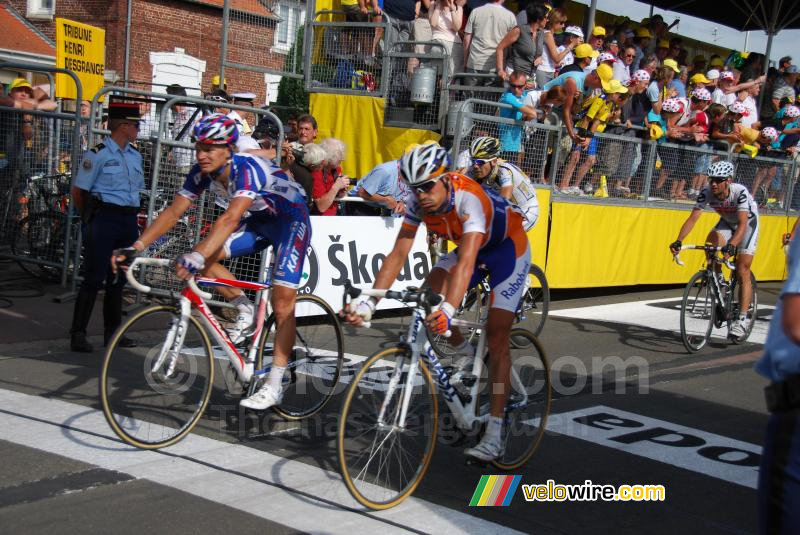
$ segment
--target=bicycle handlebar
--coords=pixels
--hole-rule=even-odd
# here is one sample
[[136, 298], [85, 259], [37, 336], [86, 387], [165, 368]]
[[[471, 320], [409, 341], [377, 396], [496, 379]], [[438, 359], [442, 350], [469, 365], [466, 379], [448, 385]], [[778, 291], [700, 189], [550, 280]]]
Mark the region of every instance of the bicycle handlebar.
[[[135, 289], [143, 293], [150, 293], [151, 287], [140, 283], [135, 277], [133, 273], [135, 267], [139, 264], [165, 267], [171, 264], [172, 260], [168, 259], [164, 259], [137, 257], [132, 262], [125, 274], [128, 281]], [[193, 276], [185, 282], [190, 287], [194, 293], [198, 294], [202, 298], [207, 300], [213, 298], [212, 294], [201, 290], [197, 285]]]
[[[714, 254], [719, 253], [722, 249], [722, 247], [707, 245], [698, 245], [686, 244], [681, 246], [680, 250], [703, 250], [710, 254]], [[679, 254], [673, 254], [673, 260], [680, 266], [685, 266], [685, 263], [679, 258]], [[735, 264], [731, 263], [730, 260], [721, 260], [722, 263], [732, 270], [735, 270]]]
[[[428, 287], [424, 288], [410, 287], [400, 291], [385, 289], [362, 289], [352, 286], [350, 280], [346, 280], [344, 285], [343, 302], [343, 309], [346, 309], [349, 302], [348, 298], [351, 300], [362, 295], [370, 297], [394, 299], [406, 303], [418, 303], [422, 304], [428, 314], [431, 308], [441, 303], [445, 298], [441, 295], [436, 293]], [[364, 326], [370, 328], [370, 322], [364, 322]]]

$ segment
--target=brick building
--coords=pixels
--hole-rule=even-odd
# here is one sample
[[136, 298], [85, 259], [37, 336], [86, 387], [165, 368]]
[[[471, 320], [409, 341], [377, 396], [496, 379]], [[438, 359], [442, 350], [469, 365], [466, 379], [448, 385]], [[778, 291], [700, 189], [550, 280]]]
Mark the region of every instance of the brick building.
[[[124, 79], [128, 4], [131, 8], [128, 83], [133, 87], [156, 90], [171, 83], [179, 83], [196, 93], [209, 90], [212, 77], [219, 73], [222, 43], [223, 0], [0, 0], [3, 9], [21, 21], [30, 33], [53, 47], [55, 43], [55, 17], [61, 17], [104, 28], [106, 32], [106, 78], [109, 83], [121, 83]], [[299, 0], [232, 0], [227, 61], [281, 71], [298, 29], [302, 24], [305, 16], [305, 3]], [[248, 70], [225, 67], [229, 93], [249, 91], [257, 95], [256, 104], [264, 104], [269, 85], [276, 86], [279, 76]], [[9, 45], [0, 34], [0, 51]]]

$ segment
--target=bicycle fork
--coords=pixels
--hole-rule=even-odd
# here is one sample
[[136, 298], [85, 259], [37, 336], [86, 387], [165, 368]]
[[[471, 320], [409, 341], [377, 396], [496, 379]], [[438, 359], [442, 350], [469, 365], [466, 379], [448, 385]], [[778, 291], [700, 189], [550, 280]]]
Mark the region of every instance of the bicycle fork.
[[181, 310], [180, 316], [173, 319], [167, 333], [165, 341], [151, 368], [151, 373], [156, 373], [162, 366], [166, 359], [167, 363], [165, 373], [165, 377], [173, 377], [176, 368], [180, 351], [183, 346], [184, 341], [188, 324], [188, 318], [191, 313], [191, 304], [188, 299], [181, 298], [179, 302]]

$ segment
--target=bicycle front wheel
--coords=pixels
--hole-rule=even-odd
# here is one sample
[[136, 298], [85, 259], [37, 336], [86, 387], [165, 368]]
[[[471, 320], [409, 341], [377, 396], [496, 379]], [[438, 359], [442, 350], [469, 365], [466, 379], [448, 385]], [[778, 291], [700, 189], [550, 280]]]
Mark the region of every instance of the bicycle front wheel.
[[511, 333], [510, 355], [512, 367], [511, 372], [511, 391], [506, 404], [502, 435], [504, 446], [504, 453], [491, 464], [502, 470], [514, 470], [525, 464], [535, 453], [544, 435], [551, 406], [552, 392], [549, 361], [541, 343], [530, 331], [523, 329], [514, 329]]
[[[338, 427], [337, 446], [340, 469], [348, 490], [359, 503], [371, 509], [387, 509], [400, 503], [414, 492], [427, 471], [434, 451], [437, 433], [438, 412], [436, 388], [425, 365], [420, 361], [413, 378], [409, 381], [410, 353], [406, 347], [394, 347], [379, 352], [369, 358], [356, 374], [346, 393]], [[410, 396], [405, 421], [401, 420], [404, 397]]]
[[[284, 380], [284, 389], [283, 401], [272, 409], [287, 420], [296, 420], [309, 417], [323, 409], [336, 391], [344, 358], [344, 346], [342, 330], [336, 314], [324, 300], [314, 295], [299, 295], [297, 299], [295, 310], [296, 326], [296, 337]], [[276, 332], [274, 315], [270, 315], [259, 340], [256, 365], [256, 370], [263, 370], [273, 365], [275, 337]]]
[[[190, 433], [201, 417], [209, 400], [214, 378], [214, 360], [210, 341], [206, 332], [195, 317], [189, 315], [182, 346], [172, 344], [174, 352], [164, 347], [169, 335], [179, 330], [180, 311], [173, 306], [157, 305], [143, 310], [132, 316], [114, 335], [108, 347], [102, 364], [100, 382], [100, 396], [104, 415], [112, 429], [123, 441], [138, 448], [155, 449], [174, 444]], [[120, 339], [124, 336], [134, 340], [139, 344], [134, 348], [120, 347]], [[152, 369], [161, 352], [166, 349], [166, 359], [156, 370]], [[174, 370], [169, 374], [170, 364], [174, 364]], [[165, 337], [165, 325], [168, 333]]]
[[698, 271], [689, 281], [685, 288], [681, 306], [680, 330], [683, 343], [687, 350], [691, 353], [697, 352], [705, 346], [710, 336], [714, 323], [716, 311], [715, 300], [713, 292], [709, 286], [706, 271]]
[[[535, 336], [539, 336], [543, 328], [549, 312], [550, 296], [549, 288], [545, 274], [539, 266], [535, 265], [531, 265], [528, 283], [529, 287], [522, 300], [517, 315], [517, 326], [528, 330]], [[521, 337], [519, 342], [525, 341]]]

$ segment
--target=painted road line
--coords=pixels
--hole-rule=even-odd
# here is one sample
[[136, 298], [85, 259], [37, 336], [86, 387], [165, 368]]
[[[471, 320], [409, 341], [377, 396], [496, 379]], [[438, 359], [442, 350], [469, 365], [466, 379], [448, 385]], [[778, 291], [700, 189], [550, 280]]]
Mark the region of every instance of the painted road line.
[[[88, 463], [109, 470], [114, 470], [180, 490], [307, 532], [318, 532], [322, 529], [352, 534], [398, 533], [410, 530], [427, 533], [520, 533], [500, 525], [413, 497], [393, 509], [379, 512], [366, 512], [349, 496], [338, 473], [254, 449], [192, 434], [174, 446], [158, 451], [139, 450], [121, 443], [108, 427], [101, 412], [81, 405], [0, 389], [0, 439]], [[465, 505], [471, 497], [464, 495]]]
[[[551, 310], [549, 316], [556, 317], [592, 321], [626, 324], [680, 333], [680, 315], [681, 297], [669, 298], [583, 307], [558, 310]], [[759, 305], [758, 312], [758, 318], [747, 341], [764, 345], [773, 307], [768, 305]], [[727, 340], [727, 326], [712, 330], [712, 337]]]
[[605, 406], [595, 406], [565, 413], [550, 414], [547, 426], [548, 431], [583, 440], [692, 471], [753, 489], [757, 488], [758, 472], [762, 448], [756, 445], [669, 422]]

